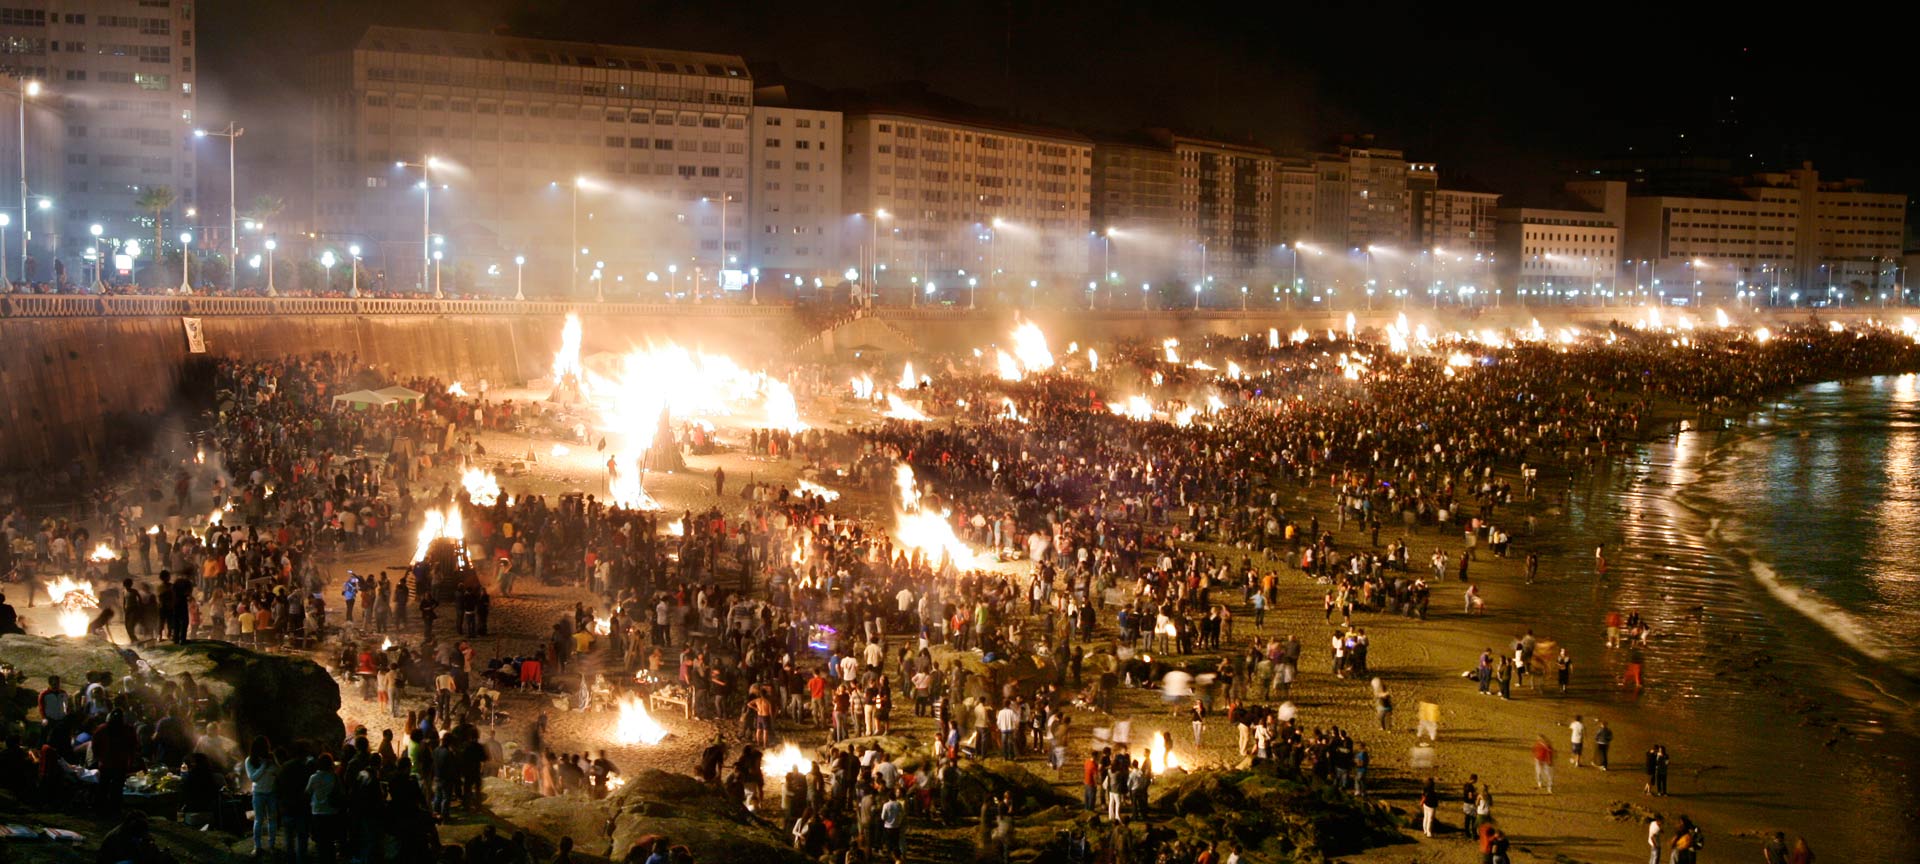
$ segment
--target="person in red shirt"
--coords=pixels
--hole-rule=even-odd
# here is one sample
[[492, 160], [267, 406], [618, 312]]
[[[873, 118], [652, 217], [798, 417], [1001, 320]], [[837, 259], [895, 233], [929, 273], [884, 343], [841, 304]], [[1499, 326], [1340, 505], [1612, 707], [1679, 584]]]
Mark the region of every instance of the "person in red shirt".
[[1555, 751], [1543, 736], [1536, 736], [1536, 740], [1532, 748], [1536, 780], [1536, 788], [1544, 788], [1548, 794], [1552, 794], [1553, 778], [1553, 762], [1555, 755]]

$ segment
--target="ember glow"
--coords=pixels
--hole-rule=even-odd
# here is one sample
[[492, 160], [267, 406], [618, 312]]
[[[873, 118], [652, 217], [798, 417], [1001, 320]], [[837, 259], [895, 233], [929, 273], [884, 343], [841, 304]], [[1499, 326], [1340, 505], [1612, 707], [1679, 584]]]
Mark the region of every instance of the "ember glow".
[[583, 329], [578, 314], [569, 313], [566, 317], [562, 332], [562, 341], [560, 350], [556, 353], [552, 371], [556, 385], [570, 376], [579, 383], [584, 393], [587, 386], [585, 371], [581, 364], [581, 352]]
[[1010, 381], [1019, 381], [1023, 379], [1024, 374], [1018, 362], [1014, 357], [1003, 350], [996, 350], [996, 364], [997, 374], [1000, 379]]
[[450, 395], [461, 397], [465, 397], [469, 395], [460, 382], [456, 381], [449, 385], [446, 392]]
[[1099, 357], [1098, 353], [1095, 349], [1089, 348], [1087, 354], [1090, 372], [1097, 372], [1099, 368]]
[[94, 562], [107, 562], [115, 560], [120, 556], [106, 543], [102, 542], [97, 545], [89, 555], [88, 560]]
[[1109, 408], [1114, 414], [1138, 421], [1151, 421], [1154, 417], [1154, 407], [1147, 397], [1140, 395], [1133, 395], [1120, 402], [1109, 403]]
[[918, 380], [916, 376], [911, 361], [905, 363], [899, 382], [897, 386], [902, 389], [910, 390], [915, 389], [918, 385]]
[[783, 742], [780, 747], [768, 749], [763, 755], [762, 764], [762, 776], [766, 778], [769, 786], [785, 787], [783, 779], [789, 772], [796, 769], [803, 775], [810, 774], [813, 766], [813, 760], [807, 757], [801, 749], [791, 742]]
[[871, 375], [863, 374], [850, 380], [852, 391], [855, 398], [862, 400], [870, 400], [874, 397], [875, 385]]
[[58, 607], [57, 620], [63, 634], [71, 638], [78, 638], [86, 636], [93, 614], [91, 610], [98, 609], [99, 603], [90, 583], [62, 576], [45, 583], [45, 588], [54, 606]]
[[1176, 364], [1180, 363], [1180, 356], [1178, 351], [1179, 343], [1178, 339], [1174, 338], [1166, 338], [1162, 343], [1165, 362], [1172, 364]]
[[570, 454], [570, 448], [562, 444], [555, 444], [551, 451], [551, 455], [555, 457], [564, 457]]
[[668, 730], [651, 717], [643, 700], [636, 696], [629, 695], [622, 698], [619, 704], [618, 717], [613, 737], [617, 743], [628, 746], [657, 744], [666, 738]]

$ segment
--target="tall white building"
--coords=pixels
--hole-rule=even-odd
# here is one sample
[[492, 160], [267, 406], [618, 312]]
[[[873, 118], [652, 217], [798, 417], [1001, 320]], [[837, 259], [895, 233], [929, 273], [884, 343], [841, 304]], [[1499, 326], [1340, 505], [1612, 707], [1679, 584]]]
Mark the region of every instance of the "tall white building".
[[1594, 303], [1616, 289], [1621, 229], [1613, 217], [1601, 211], [1523, 207], [1510, 207], [1495, 210], [1498, 265], [1505, 287], [1511, 287], [1522, 303]]
[[839, 112], [785, 106], [781, 87], [757, 90], [750, 123], [750, 215], [742, 265], [758, 272], [762, 287], [780, 285], [838, 283], [844, 270], [857, 263], [843, 254], [841, 233], [847, 214], [842, 205], [843, 119]]
[[[19, 198], [20, 140], [17, 134], [0, 135], [0, 213], [7, 213], [8, 275], [20, 280], [22, 215], [31, 234], [28, 256], [29, 277], [36, 281], [51, 281], [56, 257], [67, 267], [68, 281], [85, 284], [89, 277], [83, 255], [94, 243], [87, 227], [100, 223], [103, 237], [152, 243], [157, 220], [170, 247], [181, 228], [191, 224], [182, 216], [194, 205], [195, 175], [191, 131], [195, 116], [194, 2], [185, 0], [0, 0], [0, 66], [10, 78], [5, 87], [8, 97], [25, 98], [33, 81], [39, 83], [39, 95], [27, 97], [25, 146], [28, 199], [25, 215]], [[159, 213], [143, 211], [135, 202], [142, 189], [171, 187], [175, 203]], [[17, 116], [17, 106], [7, 105], [6, 113]], [[143, 250], [141, 260], [152, 259], [152, 250]]]
[[940, 285], [936, 298], [967, 302], [976, 290], [984, 303], [991, 288], [1007, 298], [1033, 290], [1080, 294], [1086, 281], [1091, 239], [1092, 140], [1075, 133], [928, 110], [864, 107], [846, 112], [844, 204], [856, 216], [843, 235], [860, 260], [878, 263], [864, 269], [880, 273], [879, 290], [892, 303], [908, 291], [925, 297], [925, 283]]
[[[361, 244], [389, 287], [403, 289], [422, 284], [430, 232], [442, 250], [451, 290], [512, 294], [516, 256], [524, 256], [528, 290], [660, 299], [661, 295], [718, 291], [720, 271], [743, 267], [749, 212], [748, 150], [752, 81], [743, 59], [732, 55], [373, 26], [347, 50], [317, 58], [313, 224], [323, 242]], [[431, 229], [419, 186], [428, 159], [434, 160]]]

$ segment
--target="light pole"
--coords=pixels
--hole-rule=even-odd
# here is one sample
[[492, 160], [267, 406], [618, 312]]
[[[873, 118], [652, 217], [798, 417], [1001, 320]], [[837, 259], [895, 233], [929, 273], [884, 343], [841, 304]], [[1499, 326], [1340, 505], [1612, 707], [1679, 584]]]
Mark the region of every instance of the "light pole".
[[[590, 277], [595, 284], [596, 292], [596, 302], [604, 302], [604, 280], [603, 276], [605, 264], [605, 261], [595, 261], [594, 269]], [[436, 281], [438, 279], [436, 271]]]
[[331, 249], [323, 250], [320, 261], [326, 273], [325, 282], [325, 289], [330, 292], [331, 288], [331, 272], [333, 268], [338, 262], [337, 257]]
[[749, 267], [750, 285], [750, 305], [758, 306], [757, 292], [757, 288], [760, 272], [758, 267]]
[[26, 159], [27, 128], [26, 111], [27, 103], [41, 93], [43, 85], [37, 80], [23, 77], [20, 81], [19, 120], [20, 207], [23, 237], [20, 250], [21, 276], [23, 281], [30, 281], [28, 270], [28, 250], [30, 235], [29, 226], [27, 166]]
[[977, 277], [968, 277], [969, 293], [969, 309], [975, 308], [975, 303], [977, 292], [978, 281]]
[[523, 290], [523, 280], [525, 257], [522, 253], [522, 255], [516, 255], [514, 260], [516, 265], [516, 301], [525, 301]]
[[277, 246], [277, 239], [270, 237], [263, 243], [267, 253], [267, 272], [268, 276], [267, 289], [267, 296], [272, 297], [277, 296], [274, 278], [274, 259]]
[[95, 281], [94, 285], [96, 293], [105, 294], [105, 289], [102, 272], [102, 256], [99, 251], [99, 245], [104, 230], [102, 224], [94, 223], [89, 226], [89, 233], [94, 238], [95, 262]]
[[351, 274], [350, 297], [357, 299], [360, 295], [357, 286], [357, 280], [362, 251], [360, 245], [354, 244], [347, 247], [350, 258]]
[[[5, 245], [6, 241], [6, 229], [11, 223], [10, 214], [0, 213], [0, 291], [10, 290], [11, 283], [7, 275], [7, 258]], [[24, 230], [25, 218], [23, 214], [23, 235], [22, 246], [26, 245]]]
[[1149, 311], [1150, 291], [1150, 283], [1143, 282], [1141, 286], [1142, 296], [1142, 311]]
[[997, 237], [998, 231], [1004, 223], [999, 217], [995, 217], [990, 220], [988, 235], [989, 255], [987, 278], [990, 295], [994, 296], [994, 288], [998, 270], [997, 265]]
[[179, 236], [181, 247], [183, 277], [181, 287], [181, 294], [191, 294], [190, 271], [190, 265], [192, 237], [190, 232], [182, 232]]
[[431, 254], [434, 300], [444, 299], [444, 295], [441, 289], [441, 262], [444, 256], [443, 250], [434, 249]]
[[1202, 293], [1204, 288], [1204, 281], [1196, 281], [1193, 287], [1194, 293], [1194, 304], [1193, 309], [1196, 311], [1200, 310], [1201, 306]]
[[571, 187], [570, 232], [570, 280], [567, 295], [570, 299], [577, 291], [579, 278], [579, 269], [578, 262], [581, 249], [578, 238], [578, 196], [584, 182], [584, 177], [576, 175]]
[[235, 162], [237, 147], [237, 139], [244, 134], [244, 128], [236, 125], [233, 121], [229, 121], [225, 132], [214, 132], [203, 129], [195, 129], [194, 134], [196, 138], [223, 137], [229, 141], [229, 222], [230, 264], [229, 271], [230, 291], [237, 291], [237, 276], [239, 264], [239, 250], [237, 228], [237, 198]]
[[677, 282], [677, 278], [678, 268], [677, 264], [670, 264], [667, 269], [669, 270], [671, 288], [674, 295], [678, 295]]
[[[427, 286], [427, 268], [438, 260], [432, 251], [431, 220], [432, 171], [440, 165], [436, 157], [429, 157], [418, 163], [399, 161], [395, 163], [397, 168], [420, 168], [423, 173], [423, 181], [421, 187], [423, 191], [423, 266], [421, 287], [423, 292]], [[437, 266], [435, 266], [435, 291], [438, 298], [438, 287]]]
[[1299, 289], [1298, 266], [1299, 244], [1296, 242], [1285, 246], [1289, 250], [1290, 268], [1290, 279], [1287, 294], [1287, 310], [1291, 312], [1292, 298]]

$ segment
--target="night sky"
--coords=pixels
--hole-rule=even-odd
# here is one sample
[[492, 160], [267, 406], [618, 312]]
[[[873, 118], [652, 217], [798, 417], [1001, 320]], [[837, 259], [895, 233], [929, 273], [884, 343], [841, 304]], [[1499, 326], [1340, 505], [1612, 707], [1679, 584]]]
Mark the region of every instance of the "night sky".
[[1877, 47], [1866, 17], [1837, 20], [1846, 40], [1811, 18], [1787, 23], [1755, 7], [1689, 13], [1670, 5], [1540, 4], [1502, 8], [1454, 3], [1240, 4], [987, 0], [951, 2], [693, 2], [689, 0], [324, 0], [201, 0], [199, 16], [203, 122], [219, 125], [231, 114], [250, 129], [242, 155], [243, 184], [274, 183], [290, 200], [303, 201], [304, 174], [283, 169], [306, 160], [305, 79], [309, 51], [348, 44], [367, 24], [414, 26], [739, 53], [757, 66], [828, 87], [861, 87], [908, 81], [1025, 119], [1098, 133], [1157, 125], [1292, 150], [1320, 145], [1341, 132], [1368, 132], [1416, 160], [1440, 162], [1443, 180], [1468, 180], [1522, 198], [1554, 185], [1562, 158], [1658, 152], [1751, 154], [1760, 166], [1791, 166], [1811, 158], [1827, 176], [1860, 176], [1887, 192], [1920, 190], [1920, 164], [1904, 134], [1905, 44], [1889, 32]]

